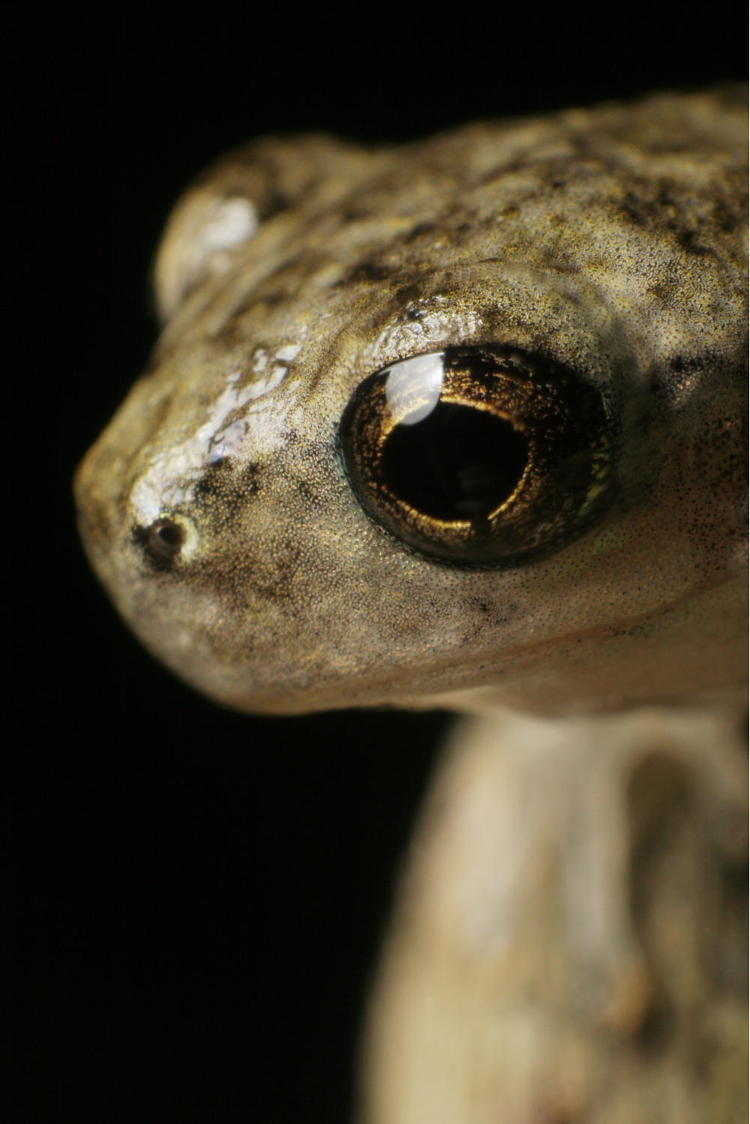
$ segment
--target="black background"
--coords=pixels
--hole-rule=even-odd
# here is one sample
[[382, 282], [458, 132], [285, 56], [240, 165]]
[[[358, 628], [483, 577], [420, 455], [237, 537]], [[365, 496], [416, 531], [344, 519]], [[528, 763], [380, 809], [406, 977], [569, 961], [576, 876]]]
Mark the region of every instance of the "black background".
[[212, 7], [135, 17], [31, 16], [9, 42], [16, 84], [6, 105], [6, 123], [14, 139], [8, 176], [15, 193], [10, 225], [18, 350], [6, 372], [9, 496], [17, 514], [12, 530], [10, 788], [18, 997], [13, 1121], [107, 1120], [345, 1122], [351, 1115], [357, 1028], [396, 871], [446, 717], [347, 713], [304, 719], [255, 719], [220, 711], [181, 685], [144, 653], [116, 618], [83, 562], [75, 533], [69, 481], [74, 467], [144, 364], [154, 336], [145, 279], [160, 227], [174, 197], [198, 170], [226, 147], [264, 132], [322, 129], [361, 140], [399, 140], [478, 117], [508, 115], [744, 76], [744, 25], [720, 22], [728, 8], [698, 4], [543, 10], [535, 5], [390, 7], [352, 4], [339, 7]]

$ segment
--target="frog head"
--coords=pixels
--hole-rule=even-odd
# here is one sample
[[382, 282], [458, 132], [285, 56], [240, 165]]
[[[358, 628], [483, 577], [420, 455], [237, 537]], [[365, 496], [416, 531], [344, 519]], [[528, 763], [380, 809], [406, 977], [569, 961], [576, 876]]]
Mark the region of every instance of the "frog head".
[[151, 364], [79, 468], [75, 490], [85, 551], [121, 614], [148, 647], [188, 682], [224, 704], [244, 710], [286, 713], [359, 705], [445, 706], [470, 709], [501, 705], [542, 714], [559, 714], [715, 695], [733, 689], [742, 678], [744, 289], [735, 149], [741, 117], [720, 99], [702, 95], [653, 99], [522, 122], [475, 125], [400, 148], [367, 150], [319, 136], [259, 141], [226, 157], [186, 193], [168, 222], [153, 274], [163, 327]]

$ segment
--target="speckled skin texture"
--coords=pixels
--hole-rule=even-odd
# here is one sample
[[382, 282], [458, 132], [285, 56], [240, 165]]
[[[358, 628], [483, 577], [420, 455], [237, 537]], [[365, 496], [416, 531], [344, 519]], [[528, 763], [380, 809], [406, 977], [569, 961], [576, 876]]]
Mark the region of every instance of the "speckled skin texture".
[[[727, 90], [699, 95], [664, 95], [515, 122], [478, 124], [399, 148], [368, 151], [321, 136], [263, 140], [230, 154], [186, 193], [168, 223], [154, 273], [164, 328], [151, 365], [82, 464], [75, 482], [82, 534], [92, 564], [125, 618], [149, 648], [198, 689], [238, 709], [284, 713], [357, 705], [447, 706], [485, 714], [460, 728], [415, 840], [365, 1037], [362, 1114], [370, 1124], [741, 1124], [743, 1105], [745, 917], [735, 873], [743, 852], [741, 703], [745, 660], [744, 406], [746, 393], [745, 118], [741, 93]], [[611, 496], [594, 524], [524, 564], [472, 566], [426, 557], [365, 513], [346, 472], [341, 421], [356, 389], [373, 373], [412, 356], [475, 345], [509, 348], [563, 365], [599, 393], [612, 421]], [[162, 556], [147, 547], [162, 522], [176, 538]]]
[[[743, 112], [733, 93], [682, 98], [670, 95], [513, 123], [479, 124], [397, 149], [367, 152], [324, 137], [261, 141], [226, 158], [187, 194], [170, 221], [155, 270], [160, 304], [166, 323], [150, 367], [81, 467], [76, 484], [83, 536], [92, 563], [124, 616], [151, 650], [201, 690], [240, 709], [285, 712], [390, 702], [509, 705], [549, 713], [618, 707], [629, 702], [714, 694], [738, 679], [743, 630], [737, 599], [743, 576], [741, 401], [744, 393]], [[614, 399], [622, 427], [616, 502], [593, 531], [552, 556], [511, 570], [472, 571], [424, 559], [373, 523], [352, 497], [338, 447], [338, 422], [354, 389], [370, 372], [418, 353], [482, 342], [516, 346], [566, 363]], [[155, 569], [144, 556], [137, 532], [162, 514], [183, 520], [188, 542], [170, 569]]]

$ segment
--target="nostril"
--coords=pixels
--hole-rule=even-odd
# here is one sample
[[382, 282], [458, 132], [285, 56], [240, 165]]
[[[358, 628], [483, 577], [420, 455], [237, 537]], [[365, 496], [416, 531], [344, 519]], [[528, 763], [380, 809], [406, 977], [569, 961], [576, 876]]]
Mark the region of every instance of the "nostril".
[[185, 532], [182, 526], [176, 521], [167, 519], [158, 519], [143, 531], [139, 537], [148, 555], [154, 563], [162, 565], [171, 563], [179, 554], [185, 541]]

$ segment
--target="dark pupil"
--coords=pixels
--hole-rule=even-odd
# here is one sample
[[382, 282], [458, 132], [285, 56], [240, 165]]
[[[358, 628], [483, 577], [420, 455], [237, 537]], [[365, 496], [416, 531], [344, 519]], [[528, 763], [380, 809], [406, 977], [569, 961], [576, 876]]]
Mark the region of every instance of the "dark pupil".
[[483, 410], [461, 405], [439, 402], [429, 415], [415, 424], [396, 426], [385, 442], [381, 467], [385, 484], [394, 495], [423, 514], [445, 521], [468, 520], [485, 517], [499, 506], [514, 490], [526, 466], [527, 446], [525, 438], [507, 421]]

